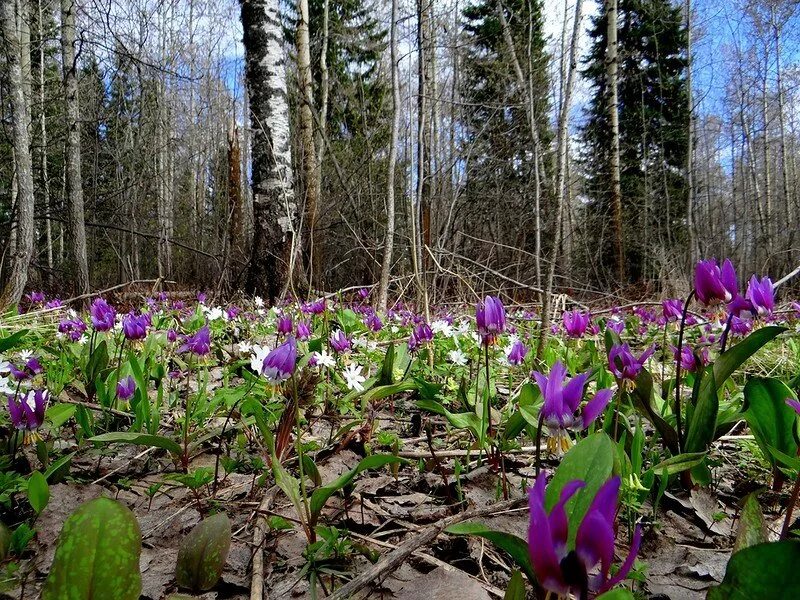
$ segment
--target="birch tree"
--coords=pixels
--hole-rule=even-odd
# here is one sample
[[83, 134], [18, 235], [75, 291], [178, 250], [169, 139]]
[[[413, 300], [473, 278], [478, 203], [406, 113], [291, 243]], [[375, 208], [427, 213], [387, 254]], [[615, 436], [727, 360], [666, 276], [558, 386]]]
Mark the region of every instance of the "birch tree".
[[249, 96], [252, 135], [251, 139], [252, 185], [254, 212], [254, 236], [246, 285], [250, 291], [274, 300], [280, 296], [290, 277], [296, 226], [297, 209], [294, 196], [285, 59], [282, 44], [282, 30], [278, 0], [240, 0], [246, 65], [246, 80]]

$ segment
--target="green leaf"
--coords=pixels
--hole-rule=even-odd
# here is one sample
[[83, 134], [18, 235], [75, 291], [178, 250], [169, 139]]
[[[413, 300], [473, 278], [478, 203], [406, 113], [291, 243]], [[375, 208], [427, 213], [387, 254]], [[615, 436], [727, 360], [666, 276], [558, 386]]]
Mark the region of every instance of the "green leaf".
[[706, 456], [707, 452], [697, 452], [693, 453], [686, 453], [677, 455], [669, 458], [650, 468], [656, 473], [659, 474], [666, 472], [667, 475], [673, 475], [693, 468], [701, 463]]
[[800, 565], [800, 542], [788, 540], [778, 542], [759, 544], [751, 546], [733, 554], [728, 564], [722, 584], [709, 590], [706, 600], [745, 600], [779, 598], [800, 598], [800, 577], [798, 577], [798, 565]]
[[483, 429], [480, 417], [473, 412], [457, 413], [452, 413], [445, 408], [438, 402], [434, 400], [425, 400], [421, 399], [416, 402], [418, 408], [432, 412], [444, 416], [452, 426], [458, 429], [465, 429], [470, 430], [477, 439], [483, 440]]
[[355, 468], [339, 477], [328, 485], [315, 489], [310, 498], [311, 526], [315, 524], [324, 506], [328, 500], [336, 491], [340, 490], [350, 483], [358, 474], [367, 469], [375, 469], [380, 468], [386, 465], [402, 463], [407, 461], [393, 455], [371, 455], [361, 460]]
[[618, 588], [609, 591], [599, 596], [598, 596], [596, 600], [634, 600], [635, 598], [634, 594], [630, 590], [623, 588]]
[[526, 600], [526, 590], [524, 580], [520, 571], [514, 569], [509, 584], [504, 595], [504, 600]]
[[45, 477], [40, 471], [34, 471], [31, 475], [28, 480], [27, 494], [29, 502], [36, 513], [39, 514], [43, 511], [49, 500], [50, 496], [49, 487]]
[[678, 453], [678, 439], [676, 430], [660, 415], [652, 404], [653, 386], [653, 381], [652, 376], [647, 369], [642, 368], [635, 382], [635, 387], [630, 395], [630, 397], [635, 407], [646, 416], [653, 426], [659, 433], [668, 449], [674, 453]]
[[776, 461], [797, 472], [800, 473], [800, 457], [788, 455], [773, 447], [769, 447], [769, 451], [771, 455]]
[[714, 365], [709, 365], [704, 371], [699, 388], [699, 392], [696, 403], [692, 407], [687, 407], [686, 416], [686, 436], [683, 450], [689, 453], [705, 451], [713, 440], [716, 429], [716, 421], [719, 408], [718, 388], [715, 384]]
[[179, 444], [172, 439], [162, 436], [131, 432], [110, 432], [89, 438], [89, 441], [95, 442], [114, 443], [124, 443], [136, 445], [141, 445], [160, 448], [164, 449], [177, 456], [181, 454], [182, 450]]
[[569, 544], [573, 543], [577, 532], [577, 528], [587, 511], [598, 490], [611, 476], [615, 457], [614, 444], [605, 433], [599, 432], [585, 438], [567, 452], [547, 487], [545, 499], [546, 510], [550, 511], [557, 502], [565, 485], [573, 480], [580, 480], [586, 483], [567, 503], [565, 508], [569, 523]]
[[768, 541], [768, 531], [762, 510], [755, 493], [751, 493], [745, 499], [742, 511], [740, 515], [739, 524], [735, 542], [732, 551], [734, 553], [749, 547], [764, 543]]
[[176, 569], [176, 580], [179, 587], [190, 589], [194, 591], [206, 591], [212, 588], [221, 577], [231, 544], [231, 523], [228, 517], [222, 512], [201, 521], [186, 537], [181, 544], [178, 555]]
[[2, 338], [0, 338], [0, 353], [5, 352], [19, 345], [22, 340], [26, 335], [29, 331], [24, 329]]
[[465, 522], [450, 526], [445, 531], [452, 534], [461, 535], [472, 535], [484, 538], [490, 541], [510, 555], [533, 583], [536, 579], [531, 562], [527, 541], [515, 535], [491, 529], [483, 524], [476, 522]]
[[786, 404], [786, 399], [795, 397], [792, 390], [777, 378], [753, 378], [744, 386], [744, 397], [743, 414], [758, 444], [767, 459], [775, 466], [775, 460], [769, 449], [773, 448], [790, 456], [797, 455], [798, 445], [795, 437], [796, 411]]
[[46, 418], [50, 421], [52, 429], [56, 429], [60, 427], [70, 419], [76, 413], [77, 406], [73, 404], [59, 403], [58, 404], [54, 404], [47, 408], [46, 413]]
[[139, 562], [141, 551], [141, 533], [135, 517], [131, 511], [119, 502], [106, 498], [98, 498], [83, 504], [67, 518], [59, 535], [54, 559], [42, 593], [43, 600], [138, 600], [141, 590], [141, 576], [139, 570]]

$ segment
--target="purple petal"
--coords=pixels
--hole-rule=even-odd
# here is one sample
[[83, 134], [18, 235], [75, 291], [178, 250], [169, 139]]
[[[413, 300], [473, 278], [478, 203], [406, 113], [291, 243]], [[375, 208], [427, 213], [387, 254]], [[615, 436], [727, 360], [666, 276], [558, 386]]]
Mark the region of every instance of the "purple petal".
[[569, 409], [573, 414], [577, 409], [583, 396], [584, 387], [589, 376], [589, 372], [577, 375], [570, 380], [563, 389], [563, 402]]
[[600, 562], [600, 583], [607, 579], [614, 556], [614, 549], [615, 537], [613, 527], [613, 522], [608, 522], [600, 513], [589, 510], [578, 528], [576, 540], [576, 553], [588, 573]]
[[612, 389], [604, 389], [598, 391], [593, 398], [585, 406], [582, 412], [583, 422], [582, 424], [584, 429], [588, 427], [603, 411], [610, 401], [613, 394]]
[[786, 404], [792, 408], [800, 415], [800, 401], [793, 399], [790, 398], [786, 400]]
[[633, 540], [632, 540], [629, 553], [616, 575], [610, 579], [604, 584], [600, 590], [602, 592], [607, 590], [613, 587], [626, 578], [632, 568], [641, 543], [642, 533], [640, 525], [637, 525], [635, 529]]
[[534, 486], [529, 489], [529, 501], [530, 519], [528, 533], [528, 545], [531, 562], [539, 583], [549, 589], [558, 593], [566, 593], [568, 588], [563, 580], [560, 567], [560, 563], [553, 544], [549, 521], [544, 505], [545, 497], [546, 476], [543, 472], [537, 478]]

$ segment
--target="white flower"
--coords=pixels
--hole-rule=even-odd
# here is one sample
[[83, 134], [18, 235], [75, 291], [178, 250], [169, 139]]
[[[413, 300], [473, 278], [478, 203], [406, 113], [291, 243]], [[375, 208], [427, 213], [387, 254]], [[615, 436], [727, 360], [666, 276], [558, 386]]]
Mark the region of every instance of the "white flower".
[[10, 381], [8, 377], [0, 377], [0, 394], [8, 394], [13, 395], [15, 392], [15, 388], [10, 385]]
[[431, 329], [433, 333], [440, 333], [447, 337], [451, 336], [453, 332], [453, 328], [447, 321], [443, 320], [435, 320], [431, 325]]
[[346, 381], [348, 389], [353, 390], [362, 391], [364, 390], [363, 383], [366, 379], [361, 373], [361, 366], [351, 362], [342, 373]]
[[313, 352], [317, 365], [326, 367], [331, 368], [335, 366], [335, 359], [332, 354], [328, 353], [326, 350], [322, 350], [322, 352]]
[[471, 333], [470, 331], [470, 336], [477, 345], [481, 342], [481, 338], [479, 334], [477, 332], [473, 331]]
[[213, 321], [221, 319], [226, 319], [225, 312], [221, 308], [217, 307], [210, 308], [204, 307], [203, 308], [209, 321]]
[[33, 355], [32, 349], [31, 351], [27, 349], [20, 352], [19, 357], [20, 362], [27, 362]]
[[459, 366], [463, 366], [467, 364], [467, 358], [465, 354], [459, 349], [455, 349], [448, 353], [448, 360], [454, 364]]
[[77, 340], [77, 343], [80, 345], [85, 345], [88, 341], [88, 336], [84, 334]]
[[10, 363], [7, 361], [1, 356], [0, 357], [0, 374], [10, 372]]
[[238, 343], [238, 350], [240, 355], [245, 355], [251, 353], [253, 346], [250, 342], [243, 341]]
[[270, 352], [270, 348], [263, 346], [258, 345], [254, 345], [252, 348], [253, 353], [251, 357], [251, 361], [250, 365], [251, 369], [257, 373], [261, 373], [263, 368], [263, 364], [264, 360], [269, 353]]
[[399, 327], [395, 325], [392, 325], [390, 329], [391, 333], [395, 334], [399, 332]]
[[255, 296], [254, 299], [254, 303], [257, 308], [262, 308], [264, 305], [264, 300], [259, 296]]
[[360, 348], [366, 348], [368, 345], [368, 340], [364, 337], [355, 337], [352, 342], [355, 347]]
[[456, 330], [457, 334], [462, 335], [466, 334], [470, 331], [471, 325], [469, 321], [465, 320], [461, 320], [458, 325]]

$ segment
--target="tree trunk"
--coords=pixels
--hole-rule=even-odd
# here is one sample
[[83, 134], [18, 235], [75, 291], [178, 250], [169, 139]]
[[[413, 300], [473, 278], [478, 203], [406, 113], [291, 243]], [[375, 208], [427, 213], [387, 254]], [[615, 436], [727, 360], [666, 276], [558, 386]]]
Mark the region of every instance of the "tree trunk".
[[30, 141], [28, 126], [27, 102], [24, 96], [25, 84], [23, 80], [20, 57], [20, 47], [14, 3], [8, 1], [0, 2], [0, 19], [2, 27], [6, 55], [7, 79], [11, 108], [11, 138], [15, 159], [15, 179], [17, 183], [16, 208], [17, 218], [16, 236], [11, 273], [0, 297], [0, 310], [16, 303], [21, 299], [28, 277], [28, 269], [32, 257], [34, 241], [34, 198]]
[[692, 50], [691, 43], [692, 39], [691, 0], [685, 0], [685, 11], [687, 38], [687, 83], [688, 111], [687, 162], [687, 221], [690, 245], [689, 249], [690, 257], [690, 264], [694, 264], [701, 257], [694, 212], [695, 193], [694, 186], [694, 112], [692, 88]]
[[49, 175], [48, 168], [48, 141], [46, 122], [45, 97], [45, 51], [44, 8], [45, 0], [38, 0], [38, 13], [37, 24], [39, 47], [39, 70], [38, 74], [39, 100], [39, 128], [41, 149], [39, 153], [39, 164], [42, 189], [42, 205], [45, 211], [46, 241], [46, 249], [48, 270], [47, 279], [52, 285], [53, 279], [53, 245], [51, 215]]
[[283, 35], [279, 12], [279, 0], [240, 0], [246, 63], [247, 88], [249, 92], [252, 133], [252, 179], [254, 222], [254, 237], [247, 281], [248, 291], [258, 294], [275, 301], [289, 281], [296, 227], [296, 205], [294, 196], [285, 61], [282, 44]]
[[84, 216], [84, 208], [81, 169], [80, 110], [78, 95], [77, 69], [75, 48], [76, 38], [76, 28], [75, 23], [77, 6], [75, 0], [61, 0], [61, 42], [66, 126], [67, 130], [65, 159], [67, 219], [70, 240], [69, 248], [74, 265], [75, 289], [78, 294], [86, 294], [89, 290], [89, 283]]
[[246, 219], [241, 184], [241, 166], [240, 145], [238, 135], [238, 127], [232, 118], [228, 133], [228, 213], [230, 221], [228, 236], [230, 263], [231, 272], [235, 277], [228, 278], [235, 284], [236, 278], [247, 258], [246, 251]]
[[608, 107], [611, 127], [612, 147], [610, 161], [612, 214], [616, 276], [620, 286], [625, 282], [625, 272], [622, 218], [622, 199], [620, 173], [620, 153], [617, 73], [618, 69], [617, 36], [618, 22], [618, 0], [606, 0], [607, 30], [607, 41], [606, 58], [607, 78], [610, 95]]
[[377, 305], [380, 310], [387, 310], [389, 281], [393, 256], [395, 225], [395, 176], [397, 157], [397, 149], [399, 122], [400, 94], [398, 76], [397, 22], [398, 18], [398, 0], [392, 0], [392, 6], [390, 36], [390, 59], [392, 95], [392, 121], [388, 163], [386, 208], [387, 212], [386, 227], [386, 232]]
[[320, 272], [319, 268], [321, 259], [316, 243], [317, 207], [317, 195], [320, 188], [316, 157], [313, 115], [313, 85], [310, 61], [309, 16], [308, 0], [298, 0], [299, 17], [296, 33], [296, 38], [299, 84], [302, 97], [300, 107], [300, 136], [303, 155], [302, 160], [305, 201], [305, 216], [307, 224], [308, 238], [306, 242], [309, 273], [309, 280], [313, 283], [316, 279], [313, 274]]
[[580, 33], [580, 25], [582, 18], [582, 0], [576, 0], [573, 30], [570, 48], [569, 68], [566, 74], [566, 81], [563, 85], [563, 93], [559, 113], [557, 137], [556, 207], [553, 252], [549, 266], [543, 298], [541, 319], [542, 323], [537, 348], [537, 358], [542, 358], [550, 328], [552, 294], [559, 249], [561, 242], [561, 223], [565, 201], [567, 178], [568, 156], [568, 131], [572, 92], [574, 85], [574, 78], [577, 67], [577, 49]]

